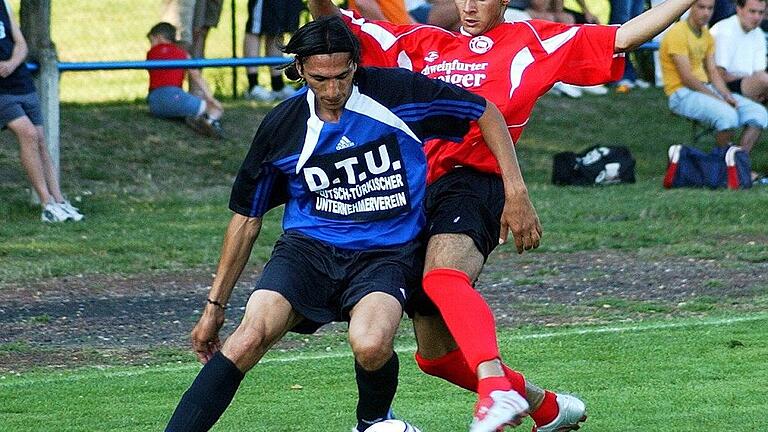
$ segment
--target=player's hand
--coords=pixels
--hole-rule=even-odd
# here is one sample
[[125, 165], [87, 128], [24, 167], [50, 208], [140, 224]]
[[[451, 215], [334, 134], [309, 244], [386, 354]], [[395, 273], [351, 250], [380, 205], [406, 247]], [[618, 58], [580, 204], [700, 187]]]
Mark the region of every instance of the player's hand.
[[224, 321], [224, 311], [217, 307], [209, 305], [191, 332], [191, 339], [193, 348], [200, 362], [204, 364], [208, 362], [212, 357], [221, 347], [219, 336], [219, 331]]
[[724, 96], [724, 100], [730, 105], [735, 108], [737, 107], [738, 103], [736, 99], [734, 98], [732, 94], [727, 94]]
[[5, 78], [12, 74], [15, 69], [14, 65], [9, 61], [0, 61], [0, 77]]
[[511, 229], [518, 253], [523, 253], [523, 251], [537, 248], [539, 246], [542, 233], [541, 225], [536, 212], [526, 192], [514, 194], [506, 197], [501, 220], [501, 225], [499, 243], [505, 243]]

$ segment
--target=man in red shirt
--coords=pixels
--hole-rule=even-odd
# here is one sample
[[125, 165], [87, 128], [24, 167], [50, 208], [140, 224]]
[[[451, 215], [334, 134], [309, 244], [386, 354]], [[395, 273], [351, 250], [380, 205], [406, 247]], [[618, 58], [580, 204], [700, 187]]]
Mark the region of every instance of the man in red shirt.
[[[510, 191], [505, 195], [497, 165], [475, 127], [465, 137], [464, 145], [438, 145], [436, 141], [427, 144], [430, 184], [425, 202], [428, 220], [429, 238], [422, 290], [437, 309], [430, 310], [423, 305], [417, 306], [413, 321], [418, 345], [416, 360], [422, 370], [479, 393], [471, 432], [490, 432], [509, 424], [517, 424], [529, 411], [539, 432], [576, 430], [585, 417], [585, 404], [573, 396], [557, 394], [537, 388], [501, 362], [492, 312], [484, 300], [472, 287], [488, 255], [512, 231], [518, 252], [538, 246], [539, 239], [516, 235], [524, 230], [509, 218]], [[558, 82], [579, 85], [596, 85], [620, 79], [624, 67], [623, 53], [640, 45], [667, 27], [689, 7], [693, 0], [669, 0], [620, 26], [566, 25], [536, 20], [505, 23], [502, 16], [509, 0], [456, 0], [462, 24], [459, 33], [420, 24], [399, 26], [380, 21], [368, 21], [348, 11], [339, 9], [329, 0], [308, 0], [310, 10], [315, 17], [339, 13], [363, 43], [363, 63], [368, 65], [399, 66], [459, 85], [494, 102], [503, 113], [514, 142], [519, 139], [537, 99]], [[530, 409], [514, 412], [504, 401], [510, 391], [526, 396]]]
[[[222, 137], [222, 129], [220, 119], [223, 113], [222, 105], [213, 95], [203, 78], [199, 69], [187, 69], [188, 79], [202, 92], [202, 98], [186, 92], [182, 88], [185, 73], [185, 69], [149, 69], [149, 87], [148, 102], [150, 111], [153, 115], [164, 118], [184, 118], [189, 126], [197, 132], [207, 135], [217, 137]], [[147, 60], [182, 60], [190, 58], [189, 54], [175, 42], [176, 28], [165, 21], [153, 26], [148, 35], [152, 47], [147, 54]]]

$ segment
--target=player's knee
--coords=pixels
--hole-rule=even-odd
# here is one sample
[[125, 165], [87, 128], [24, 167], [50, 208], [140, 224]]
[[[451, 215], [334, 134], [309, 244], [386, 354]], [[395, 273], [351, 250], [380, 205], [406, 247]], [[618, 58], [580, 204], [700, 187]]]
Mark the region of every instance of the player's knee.
[[374, 337], [371, 336], [359, 339], [352, 344], [352, 349], [357, 363], [365, 369], [370, 371], [379, 369], [388, 361], [392, 354], [393, 350], [392, 341], [385, 337]]
[[723, 110], [720, 114], [714, 121], [714, 126], [717, 131], [721, 131], [732, 130], [738, 128], [739, 124], [739, 120], [738, 113], [734, 110]]

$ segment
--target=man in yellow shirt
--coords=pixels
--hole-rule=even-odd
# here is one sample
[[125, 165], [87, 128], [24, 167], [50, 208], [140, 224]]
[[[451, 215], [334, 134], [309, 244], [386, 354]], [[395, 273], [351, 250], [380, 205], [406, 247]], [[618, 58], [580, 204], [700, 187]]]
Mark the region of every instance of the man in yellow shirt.
[[712, 126], [716, 131], [716, 141], [719, 146], [730, 146], [735, 128], [744, 127], [739, 146], [748, 153], [759, 138], [762, 131], [768, 124], [768, 113], [764, 107], [738, 94], [731, 93], [717, 70], [714, 58], [715, 47], [713, 38], [709, 32], [707, 24], [713, 12], [714, 0], [697, 0], [691, 8], [687, 19], [674, 24], [665, 35], [660, 45], [660, 54], [665, 93], [669, 96], [669, 107], [674, 113]]

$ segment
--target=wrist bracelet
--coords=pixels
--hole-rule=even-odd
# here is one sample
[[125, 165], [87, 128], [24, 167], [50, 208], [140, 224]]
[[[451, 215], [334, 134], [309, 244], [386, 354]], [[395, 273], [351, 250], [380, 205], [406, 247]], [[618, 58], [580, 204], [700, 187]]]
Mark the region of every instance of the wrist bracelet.
[[226, 306], [217, 301], [212, 300], [209, 298], [207, 298], [207, 303], [217, 306], [223, 310], [226, 310], [227, 308]]

